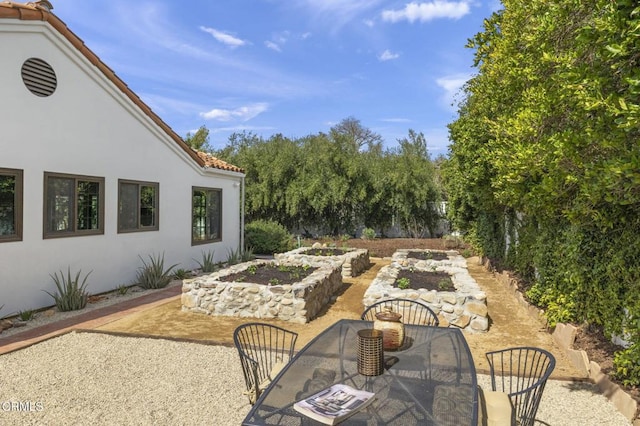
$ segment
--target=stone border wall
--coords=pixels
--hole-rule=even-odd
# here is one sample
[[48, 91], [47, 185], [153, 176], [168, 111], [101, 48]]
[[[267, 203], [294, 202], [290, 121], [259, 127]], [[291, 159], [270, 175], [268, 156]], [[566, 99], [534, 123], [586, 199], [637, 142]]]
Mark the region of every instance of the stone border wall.
[[303, 247], [284, 253], [279, 253], [274, 255], [274, 259], [285, 262], [339, 262], [342, 266], [342, 277], [347, 278], [354, 277], [360, 274], [369, 268], [370, 262], [368, 250], [364, 249], [344, 248], [335, 248], [336, 250], [349, 251], [343, 255], [329, 256], [317, 256], [306, 253], [315, 249], [331, 249], [334, 247], [323, 247], [318, 244], [312, 247]]
[[[306, 323], [317, 316], [324, 306], [330, 302], [333, 296], [342, 286], [341, 264], [326, 262], [319, 263], [315, 262], [298, 263], [263, 260], [256, 260], [232, 266], [223, 270], [183, 281], [181, 301], [183, 311], [204, 313], [210, 315], [265, 319], [276, 319], [298, 323]], [[230, 282], [220, 281], [221, 277], [244, 271], [251, 265], [261, 265], [269, 263], [282, 264], [296, 266], [308, 265], [317, 269], [298, 283], [287, 285], [266, 285], [243, 282]]]
[[[638, 403], [632, 396], [628, 394], [618, 385], [610, 380], [608, 376], [602, 372], [600, 366], [596, 362], [590, 361], [585, 351], [573, 349], [577, 331], [575, 327], [569, 324], [557, 323], [552, 334], [553, 338], [565, 352], [572, 363], [577, 369], [588, 375], [589, 379], [593, 381], [616, 408], [620, 412], [636, 426], [640, 426], [640, 417], [638, 417]], [[548, 324], [544, 315], [544, 311], [530, 304], [525, 298], [519, 287], [518, 281], [507, 271], [497, 273], [489, 260], [483, 258], [480, 262], [486, 270], [492, 272], [495, 278], [512, 292], [519, 304], [526, 308], [529, 315], [541, 322], [545, 328], [549, 329]]]
[[[365, 308], [379, 301], [394, 298], [404, 298], [416, 300], [425, 304], [437, 314], [440, 322], [440, 326], [454, 326], [470, 332], [486, 332], [489, 328], [488, 310], [486, 303], [486, 295], [471, 276], [468, 271], [465, 258], [459, 255], [458, 251], [446, 251], [448, 259], [439, 261], [433, 260], [423, 260], [408, 258], [408, 252], [444, 252], [432, 250], [403, 250], [394, 253], [391, 264], [383, 267], [364, 294], [363, 301]], [[392, 287], [401, 269], [411, 268], [421, 271], [432, 272], [430, 271], [444, 272], [449, 274], [456, 291], [440, 292], [424, 289], [400, 289]]]

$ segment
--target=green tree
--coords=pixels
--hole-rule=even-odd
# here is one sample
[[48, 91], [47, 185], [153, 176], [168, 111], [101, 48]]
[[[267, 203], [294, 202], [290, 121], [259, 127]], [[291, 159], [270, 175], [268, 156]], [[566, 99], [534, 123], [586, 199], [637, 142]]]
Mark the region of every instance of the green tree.
[[[442, 169], [454, 223], [472, 236], [485, 253], [511, 267], [534, 282], [528, 297], [544, 307], [551, 320], [585, 321], [603, 326], [607, 334], [618, 333], [625, 327], [636, 343], [640, 341], [640, 312], [637, 301], [639, 261], [630, 254], [640, 247], [640, 148], [637, 142], [640, 131], [640, 80], [638, 54], [640, 47], [640, 8], [634, 1], [576, 0], [542, 1], [503, 0], [504, 8], [485, 21], [484, 30], [470, 41], [469, 46], [475, 49], [475, 63], [479, 72], [465, 86], [465, 100], [460, 106], [458, 119], [449, 125], [452, 142], [449, 158]], [[640, 384], [640, 370], [629, 368], [628, 359], [640, 356], [640, 345], [635, 345], [617, 361], [621, 371], [631, 372]]]
[[209, 129], [203, 125], [193, 134], [190, 132], [187, 133], [184, 139], [185, 143], [195, 150], [199, 151], [208, 152], [212, 152], [212, 147], [210, 146], [209, 135]]
[[411, 237], [418, 238], [435, 235], [437, 222], [440, 218], [441, 191], [436, 187], [435, 167], [429, 156], [426, 139], [423, 134], [410, 129], [408, 137], [398, 140], [399, 147], [390, 152], [391, 170], [388, 170], [393, 194], [391, 198], [391, 204], [394, 212], [402, 227]]

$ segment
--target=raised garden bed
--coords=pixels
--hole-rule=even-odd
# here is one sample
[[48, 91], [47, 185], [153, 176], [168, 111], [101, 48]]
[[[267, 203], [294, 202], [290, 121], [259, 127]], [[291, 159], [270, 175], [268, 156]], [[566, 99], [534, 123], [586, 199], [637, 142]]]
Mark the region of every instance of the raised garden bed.
[[[485, 294], [468, 272], [465, 259], [455, 251], [437, 252], [442, 260], [436, 260], [432, 253], [429, 259], [418, 259], [409, 257], [409, 253], [432, 251], [408, 250], [399, 250], [392, 256], [392, 263], [382, 268], [365, 293], [363, 299], [363, 304], [365, 308], [381, 300], [403, 298], [416, 300], [430, 307], [437, 314], [441, 326], [454, 326], [472, 332], [488, 332], [489, 324]], [[403, 289], [397, 283], [404, 278], [409, 279], [410, 286]]]
[[[278, 261], [257, 260], [240, 264], [206, 275], [183, 281], [182, 296], [182, 310], [212, 315], [277, 319], [299, 323], [305, 323], [316, 317], [342, 287], [341, 266], [335, 263], [326, 262], [318, 263], [309, 262], [286, 263]], [[291, 282], [284, 283], [285, 278]]]
[[364, 249], [324, 247], [303, 247], [284, 253], [275, 254], [275, 259], [282, 262], [298, 262], [307, 263], [311, 262], [322, 263], [338, 263], [341, 267], [342, 277], [347, 278], [357, 276], [369, 268], [370, 264], [368, 250]]

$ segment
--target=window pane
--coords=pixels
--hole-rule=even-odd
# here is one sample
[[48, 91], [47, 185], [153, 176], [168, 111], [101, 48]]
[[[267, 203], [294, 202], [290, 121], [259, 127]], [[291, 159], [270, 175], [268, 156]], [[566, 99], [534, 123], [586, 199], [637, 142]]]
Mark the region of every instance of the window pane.
[[137, 229], [138, 225], [138, 184], [122, 183], [120, 185], [120, 198], [119, 215], [120, 213], [119, 221], [121, 229], [128, 230]]
[[74, 179], [67, 178], [49, 177], [47, 189], [47, 205], [48, 231], [53, 232], [73, 231], [73, 220], [72, 216], [74, 209]]
[[204, 242], [221, 239], [221, 222], [222, 218], [221, 207], [221, 191], [217, 189], [197, 189], [193, 188], [192, 213], [192, 243]]
[[15, 224], [16, 217], [15, 213], [16, 207], [15, 203], [16, 203], [16, 176], [6, 176], [0, 175], [0, 236], [12, 235], [16, 234], [16, 222]]
[[155, 221], [156, 203], [156, 188], [151, 186], [141, 186], [140, 195], [140, 225], [144, 227], [151, 227], [156, 225]]
[[193, 241], [200, 241], [205, 240], [206, 207], [206, 192], [198, 190], [194, 190], [193, 195]]
[[82, 181], [78, 181], [78, 200], [77, 223], [77, 230], [92, 230], [99, 229], [99, 182]]
[[207, 199], [207, 239], [218, 239], [220, 234], [220, 191], [209, 191]]

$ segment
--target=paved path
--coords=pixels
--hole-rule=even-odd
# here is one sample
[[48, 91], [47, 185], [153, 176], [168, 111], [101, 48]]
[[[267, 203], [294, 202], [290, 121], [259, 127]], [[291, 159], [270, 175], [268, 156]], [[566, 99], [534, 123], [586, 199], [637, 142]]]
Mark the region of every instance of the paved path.
[[170, 298], [178, 296], [181, 292], [181, 286], [175, 286], [155, 291], [129, 300], [100, 308], [66, 319], [30, 329], [5, 337], [0, 334], [0, 355], [17, 350], [65, 333], [75, 329], [94, 329], [108, 323], [139, 312], [145, 311], [166, 303]]

